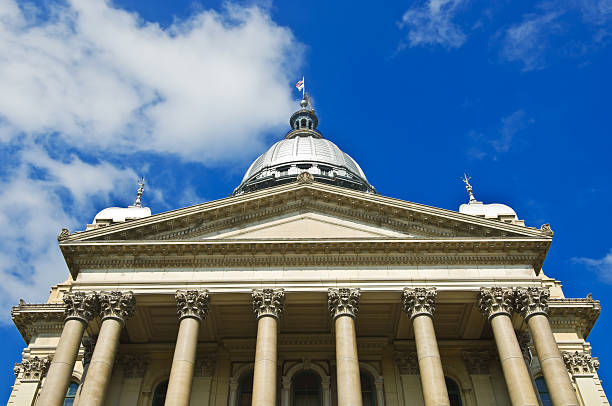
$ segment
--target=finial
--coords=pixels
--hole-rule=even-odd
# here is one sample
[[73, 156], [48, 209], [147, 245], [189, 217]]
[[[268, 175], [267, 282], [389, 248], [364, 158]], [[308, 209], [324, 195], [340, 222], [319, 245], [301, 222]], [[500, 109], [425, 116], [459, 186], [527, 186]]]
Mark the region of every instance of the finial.
[[304, 109], [308, 106], [308, 102], [305, 97], [301, 100], [300, 104], [303, 109]]
[[469, 195], [469, 203], [477, 202], [476, 201], [476, 199], [474, 195], [472, 186], [469, 182], [471, 178], [471, 177], [464, 173], [464, 177], [460, 179], [465, 183], [465, 185], [466, 189]]
[[143, 176], [139, 182], [139, 187], [137, 193], [137, 197], [135, 201], [133, 206], [138, 207], [142, 207], [141, 202], [141, 198], [143, 194], [144, 190], [145, 183], [145, 179]]

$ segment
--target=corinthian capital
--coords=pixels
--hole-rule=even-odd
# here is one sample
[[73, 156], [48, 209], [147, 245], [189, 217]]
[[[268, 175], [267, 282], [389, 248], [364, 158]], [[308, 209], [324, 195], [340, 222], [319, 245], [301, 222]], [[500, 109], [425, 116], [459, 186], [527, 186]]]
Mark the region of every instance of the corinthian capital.
[[74, 292], [70, 292], [63, 295], [63, 301], [66, 307], [64, 314], [65, 320], [76, 319], [83, 321], [87, 323], [95, 317], [99, 309], [98, 297], [96, 293]]
[[565, 362], [567, 370], [573, 375], [592, 375], [596, 372], [599, 367], [599, 362], [597, 359], [593, 359], [589, 353], [576, 351], [574, 352], [567, 351], [563, 351], [563, 358]]
[[51, 361], [49, 357], [41, 357], [35, 356], [30, 358], [24, 359], [21, 363], [16, 365], [14, 369], [15, 374], [19, 376], [20, 373], [22, 373], [21, 380], [40, 380], [46, 373], [49, 367]]
[[180, 321], [181, 320], [186, 317], [190, 317], [195, 318], [201, 321], [205, 318], [208, 312], [210, 301], [208, 291], [204, 289], [202, 290], [177, 290], [175, 296], [177, 303], [177, 312]]
[[539, 314], [548, 315], [548, 300], [550, 296], [549, 288], [533, 287], [529, 287], [527, 288], [519, 288], [516, 292], [516, 299], [518, 311], [519, 311], [525, 320], [534, 315]]
[[135, 310], [135, 298], [132, 292], [110, 291], [112, 292], [102, 292], [99, 294], [100, 302], [100, 316], [103, 320], [107, 318], [113, 318], [122, 322], [124, 322], [131, 318]]
[[481, 288], [478, 297], [478, 303], [480, 311], [486, 316], [488, 320], [497, 315], [504, 314], [510, 316], [514, 306], [514, 292], [512, 288], [491, 287], [493, 288]]
[[328, 305], [332, 318], [335, 319], [340, 316], [347, 315], [353, 317], [357, 317], [359, 309], [360, 291], [358, 288], [329, 288], [328, 293]]
[[253, 305], [253, 310], [257, 319], [266, 316], [274, 317], [279, 319], [283, 311], [284, 299], [285, 295], [284, 290], [279, 288], [280, 289], [255, 289], [252, 291]]
[[403, 309], [411, 319], [422, 314], [433, 316], [435, 309], [435, 302], [437, 294], [436, 288], [405, 288], [403, 292]]

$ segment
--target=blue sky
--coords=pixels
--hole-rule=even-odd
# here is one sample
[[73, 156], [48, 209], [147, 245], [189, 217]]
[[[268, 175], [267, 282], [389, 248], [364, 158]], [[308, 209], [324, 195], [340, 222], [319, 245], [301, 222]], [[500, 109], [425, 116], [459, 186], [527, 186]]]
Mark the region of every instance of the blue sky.
[[448, 0], [388, 2], [373, 8], [371, 2], [310, 2], [124, 1], [17, 2], [0, 0], [0, 215], [1, 331], [4, 348], [0, 356], [0, 399], [7, 399], [13, 379], [12, 368], [24, 344], [7, 314], [20, 297], [33, 302], [45, 300], [49, 286], [68, 278], [55, 238], [63, 226], [79, 231], [104, 207], [133, 203], [138, 175], [146, 176], [148, 184], [143, 201], [156, 213], [227, 196], [239, 183], [250, 162], [287, 131], [289, 114], [297, 108], [299, 95], [293, 85], [304, 74], [325, 136], [357, 160], [373, 185], [384, 195], [452, 210], [468, 200], [459, 176], [468, 171], [478, 200], [507, 203], [529, 227], [550, 223], [556, 235], [543, 270], [563, 283], [567, 297], [584, 297], [589, 293], [601, 301], [604, 310], [589, 339], [602, 365], [600, 372], [605, 388], [612, 377], [612, 349], [604, 344], [612, 329], [607, 294], [612, 283], [611, 201], [612, 189], [610, 98], [612, 91], [612, 0], [536, 1], [531, 2]]

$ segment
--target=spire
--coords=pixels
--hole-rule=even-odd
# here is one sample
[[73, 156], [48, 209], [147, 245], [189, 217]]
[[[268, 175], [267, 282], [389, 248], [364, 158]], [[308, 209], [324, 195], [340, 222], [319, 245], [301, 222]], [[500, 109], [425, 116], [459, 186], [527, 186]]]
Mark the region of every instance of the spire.
[[469, 203], [473, 203], [477, 201], [474, 195], [472, 186], [469, 182], [471, 178], [466, 174], [464, 172], [464, 177], [460, 179], [465, 183], [466, 186], [465, 186], [469, 196]]
[[144, 192], [145, 180], [143, 176], [139, 182], [139, 187], [137, 192], [137, 196], [135, 201], [133, 205], [135, 207], [142, 207], [141, 202], [141, 198]]

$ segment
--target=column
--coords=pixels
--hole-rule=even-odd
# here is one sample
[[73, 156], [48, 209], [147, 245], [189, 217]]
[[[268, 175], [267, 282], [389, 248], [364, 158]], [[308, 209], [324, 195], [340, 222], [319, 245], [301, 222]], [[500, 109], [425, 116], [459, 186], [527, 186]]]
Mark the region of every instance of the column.
[[338, 395], [338, 406], [362, 406], [362, 399], [355, 327], [355, 319], [358, 313], [360, 294], [360, 290], [356, 288], [351, 289], [347, 288], [330, 288], [328, 291], [328, 306], [335, 324], [336, 356], [337, 389]]
[[551, 399], [554, 406], [575, 406], [579, 405], [576, 395], [550, 326], [548, 318], [548, 301], [550, 294], [548, 288], [534, 287], [517, 289], [516, 295], [517, 305], [519, 311], [527, 323], [533, 340], [545, 380], [550, 392]]
[[96, 315], [98, 308], [98, 299], [96, 293], [73, 292], [64, 294], [63, 300], [66, 307], [64, 327], [38, 400], [36, 405], [45, 406], [62, 406], [71, 380], [74, 367], [84, 332], [89, 322]]
[[201, 322], [207, 315], [210, 302], [207, 290], [178, 290], [175, 296], [177, 303], [177, 310], [179, 317], [179, 328], [171, 370], [165, 404], [169, 406], [189, 406], [195, 366], [198, 336]]
[[499, 355], [501, 365], [511, 401], [514, 406], [538, 406], [538, 401], [532, 385], [530, 376], [524, 361], [522, 352], [515, 334], [511, 319], [511, 314], [514, 303], [514, 291], [510, 288], [492, 287], [494, 288], [481, 288], [478, 298], [479, 308], [491, 324]]
[[567, 370], [571, 373], [579, 394], [584, 405], [603, 406], [604, 402], [595, 382], [595, 378], [596, 372], [599, 366], [599, 361], [593, 358], [589, 352], [579, 351], [572, 352], [564, 350], [563, 355]]
[[47, 372], [50, 364], [50, 360], [49, 357], [41, 357], [36, 356], [32, 357], [24, 358], [21, 363], [16, 365], [14, 370], [18, 383], [16, 395], [12, 400], [9, 400], [9, 404], [12, 404], [22, 406], [29, 406], [33, 405], [41, 381]]
[[283, 289], [256, 289], [252, 291], [253, 305], [253, 310], [257, 319], [257, 336], [254, 368], [253, 383], [252, 406], [276, 406], [277, 370], [277, 324], [283, 310], [284, 300], [284, 293]]
[[81, 378], [80, 384], [77, 390], [73, 405], [77, 406], [83, 386], [83, 384], [86, 378], [89, 366], [97, 338], [98, 337], [86, 337], [88, 336], [82, 338], [82, 345], [84, 348], [84, 352], [82, 360], [83, 368], [83, 372]]
[[440, 357], [433, 322], [433, 314], [435, 310], [435, 301], [437, 294], [436, 288], [405, 288], [403, 296], [403, 308], [412, 321], [415, 340], [424, 401], [426, 406], [450, 406], [444, 374]]
[[135, 299], [132, 292], [125, 292], [113, 291], [111, 292], [101, 292], [99, 296], [100, 302], [100, 316], [102, 323], [84, 384], [79, 399], [79, 406], [103, 406], [115, 360], [120, 335], [125, 323], [133, 314], [135, 310]]

